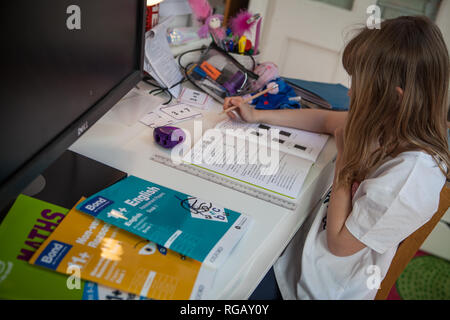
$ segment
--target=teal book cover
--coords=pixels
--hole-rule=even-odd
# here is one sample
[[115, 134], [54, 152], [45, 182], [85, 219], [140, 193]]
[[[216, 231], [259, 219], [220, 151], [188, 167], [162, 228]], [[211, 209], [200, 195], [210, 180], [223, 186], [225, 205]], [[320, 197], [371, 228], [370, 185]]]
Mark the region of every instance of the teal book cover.
[[68, 276], [29, 264], [28, 261], [45, 240], [57, 227], [67, 214], [69, 210], [25, 195], [19, 195], [0, 226], [0, 299], [19, 300], [111, 300], [141, 299], [141, 297], [79, 279], [75, 279]]
[[105, 222], [120, 228], [206, 264], [212, 267], [219, 267], [226, 259], [248, 229], [251, 223], [250, 217], [220, 206], [207, 200], [191, 196], [133, 176], [124, 179], [92, 196], [77, 206], [78, 210], [91, 215]]

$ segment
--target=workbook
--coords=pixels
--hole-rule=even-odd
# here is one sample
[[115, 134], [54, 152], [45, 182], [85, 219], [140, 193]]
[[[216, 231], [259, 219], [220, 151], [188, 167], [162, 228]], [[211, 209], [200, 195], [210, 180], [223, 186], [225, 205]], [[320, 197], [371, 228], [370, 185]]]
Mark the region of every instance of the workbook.
[[135, 234], [141, 237], [217, 269], [223, 263], [248, 229], [252, 218], [221, 206], [208, 200], [189, 195], [133, 176], [130, 176], [90, 197], [77, 206], [77, 209], [93, 216], [100, 220]]
[[63, 220], [69, 210], [25, 195], [19, 195], [0, 226], [0, 299], [41, 300], [76, 300], [139, 299], [139, 295], [134, 295], [87, 281], [71, 282], [68, 276], [60, 274], [28, 264], [29, 260], [42, 244]]
[[329, 136], [295, 129], [263, 124], [251, 124], [240, 121], [226, 120], [219, 123], [214, 129], [206, 131], [192, 149], [178, 161], [161, 155], [155, 155], [151, 158], [156, 161], [259, 198], [289, 209], [294, 209], [308, 173], [328, 140]]
[[113, 226], [73, 208], [56, 229], [30, 259], [30, 263], [62, 273], [77, 275], [83, 279], [152, 299], [164, 300], [181, 299], [201, 299], [206, 297], [213, 281], [215, 270], [206, 266], [195, 260], [182, 255], [157, 244]]

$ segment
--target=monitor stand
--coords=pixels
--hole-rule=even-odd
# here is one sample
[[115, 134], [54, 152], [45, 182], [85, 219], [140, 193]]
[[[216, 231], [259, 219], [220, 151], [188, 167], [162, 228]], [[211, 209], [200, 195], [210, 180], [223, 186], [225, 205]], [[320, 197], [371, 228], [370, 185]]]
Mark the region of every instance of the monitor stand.
[[128, 175], [124, 172], [69, 150], [67, 150], [48, 168], [42, 172], [43, 180], [38, 177], [34, 182], [38, 190], [44, 183], [44, 188], [39, 192], [35, 193], [32, 197], [57, 205], [70, 209], [79, 201], [81, 197], [88, 197], [115, 183]]
[[[71, 151], [67, 150], [63, 154], [24, 189], [22, 193], [27, 195], [65, 208], [70, 209], [83, 197], [88, 197], [94, 194], [126, 177], [127, 173], [109, 166]], [[5, 209], [0, 212], [0, 223], [6, 215], [14, 201], [13, 201]]]
[[38, 194], [43, 191], [46, 185], [46, 180], [42, 174], [41, 174], [31, 182], [22, 192], [22, 194], [32, 197]]

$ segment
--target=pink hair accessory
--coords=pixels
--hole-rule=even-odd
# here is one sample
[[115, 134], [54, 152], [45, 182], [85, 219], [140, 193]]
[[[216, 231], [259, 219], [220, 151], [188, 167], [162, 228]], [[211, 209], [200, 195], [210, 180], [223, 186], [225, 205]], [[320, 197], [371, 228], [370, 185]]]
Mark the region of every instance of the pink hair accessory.
[[252, 14], [246, 10], [241, 10], [237, 15], [230, 20], [230, 27], [233, 33], [233, 35], [237, 35], [240, 37], [244, 35], [246, 33], [250, 32], [253, 25], [255, 24], [256, 20], [252, 19], [253, 15], [254, 14]]

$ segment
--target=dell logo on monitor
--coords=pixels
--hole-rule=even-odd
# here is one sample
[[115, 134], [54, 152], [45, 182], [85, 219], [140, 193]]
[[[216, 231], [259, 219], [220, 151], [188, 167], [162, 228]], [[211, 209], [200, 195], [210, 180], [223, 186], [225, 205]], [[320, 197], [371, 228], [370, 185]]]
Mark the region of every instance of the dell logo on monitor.
[[80, 136], [89, 128], [89, 125], [87, 121], [85, 122], [79, 127], [78, 128], [77, 132], [79, 137]]
[[66, 12], [69, 16], [66, 21], [66, 25], [69, 30], [81, 30], [81, 10], [79, 6], [77, 5], [70, 5], [69, 7], [68, 5]]

